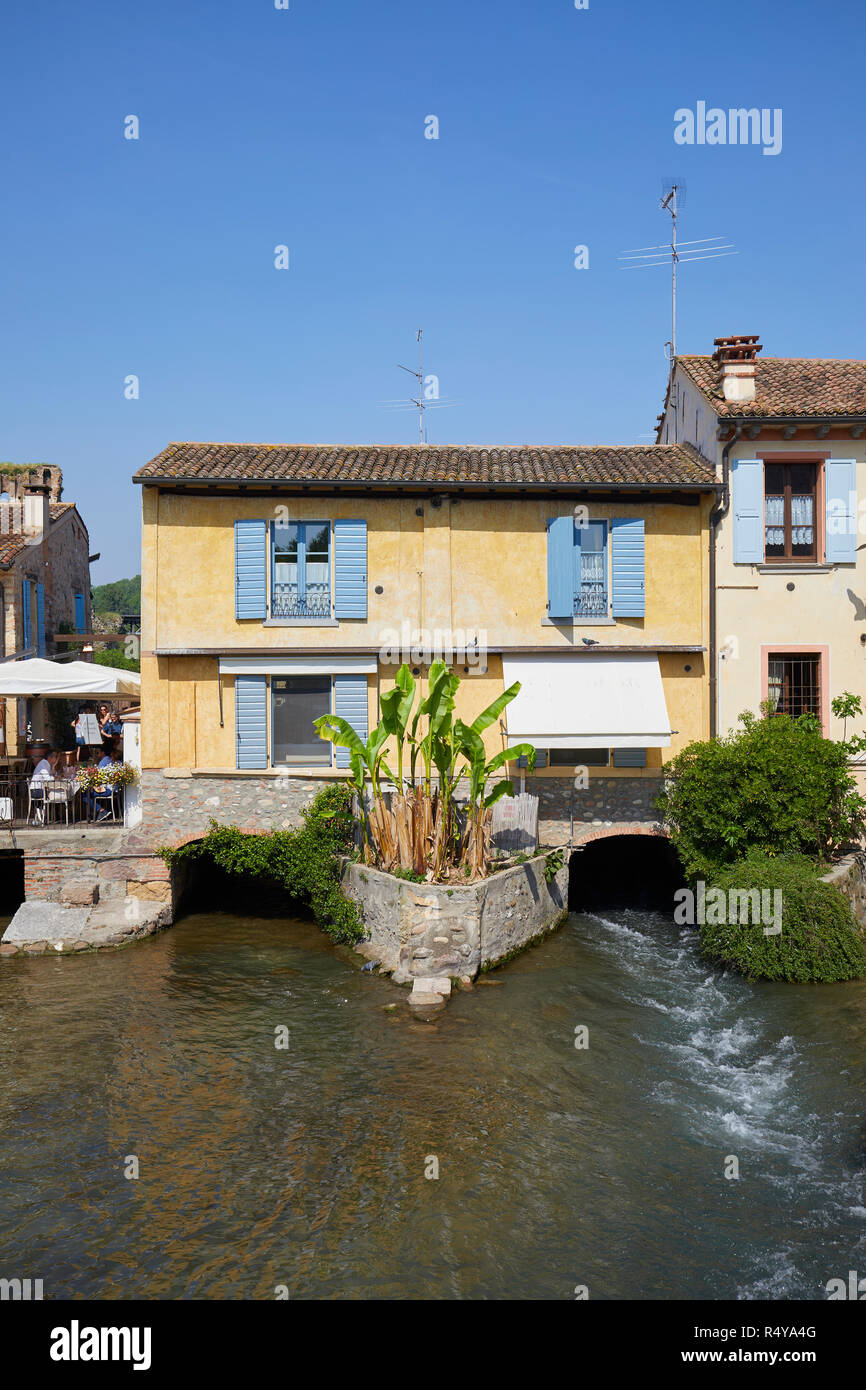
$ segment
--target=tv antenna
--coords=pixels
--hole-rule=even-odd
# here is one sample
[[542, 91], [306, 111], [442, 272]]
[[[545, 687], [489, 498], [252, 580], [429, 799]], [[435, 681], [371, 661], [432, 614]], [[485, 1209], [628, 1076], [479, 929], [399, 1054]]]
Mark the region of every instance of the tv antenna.
[[418, 394], [407, 401], [405, 399], [383, 402], [387, 408], [398, 410], [418, 409], [419, 441], [422, 445], [427, 442], [424, 414], [429, 409], [447, 408], [457, 402], [438, 399], [438, 379], [434, 377], [425, 379], [423, 367], [423, 330], [419, 328], [416, 335], [418, 344], [418, 369], [416, 370], [397, 364], [400, 369], [405, 371], [415, 378], [418, 384]]
[[672, 220], [671, 241], [667, 244], [633, 249], [621, 254], [618, 259], [629, 263], [619, 267], [623, 270], [641, 269], [667, 265], [670, 258], [671, 270], [671, 338], [669, 344], [671, 361], [676, 355], [677, 269], [679, 264], [739, 254], [732, 243], [727, 243], [723, 237], [714, 237], [678, 242], [677, 227], [679, 213], [685, 204], [686, 186], [684, 180], [664, 180], [660, 209], [668, 212]]
[[424, 398], [423, 353], [423, 331], [420, 327], [417, 332], [417, 337], [419, 356], [419, 364], [417, 372], [400, 364], [396, 365], [416, 378], [418, 382], [418, 398], [411, 398], [411, 403], [417, 407], [419, 412], [419, 443], [425, 443], [424, 412], [426, 405]]

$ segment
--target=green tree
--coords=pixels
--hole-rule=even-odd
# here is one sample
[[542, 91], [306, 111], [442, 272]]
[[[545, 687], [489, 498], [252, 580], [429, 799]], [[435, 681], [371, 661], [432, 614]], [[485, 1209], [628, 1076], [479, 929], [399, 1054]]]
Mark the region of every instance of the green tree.
[[111, 613], [141, 614], [141, 574], [132, 577], [93, 587], [91, 593], [92, 606], [94, 613], [101, 615]]
[[859, 839], [866, 825], [866, 807], [848, 767], [848, 746], [823, 737], [814, 717], [778, 715], [759, 719], [748, 713], [741, 716], [742, 728], [721, 739], [691, 744], [665, 767], [665, 786], [656, 803], [663, 823], [678, 851], [687, 875], [710, 878], [714, 868], [736, 861], [754, 847], [771, 856], [796, 851], [824, 860], [846, 843]]
[[122, 649], [113, 647], [109, 649], [94, 651], [94, 662], [108, 667], [136, 672], [140, 672], [140, 660], [126, 657]]

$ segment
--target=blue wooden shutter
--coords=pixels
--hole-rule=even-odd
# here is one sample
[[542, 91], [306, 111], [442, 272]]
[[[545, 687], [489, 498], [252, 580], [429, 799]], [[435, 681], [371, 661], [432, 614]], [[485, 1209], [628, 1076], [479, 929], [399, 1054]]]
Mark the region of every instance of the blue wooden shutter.
[[613, 753], [613, 765], [618, 768], [646, 768], [646, 748], [614, 748]]
[[[334, 713], [348, 721], [363, 742], [367, 742], [368, 730], [367, 682], [365, 675], [334, 675]], [[336, 767], [347, 770], [350, 766], [350, 753], [347, 748], [336, 747]]]
[[335, 617], [339, 619], [367, 619], [367, 524], [365, 520], [336, 519], [334, 526]]
[[856, 461], [852, 459], [832, 459], [825, 462], [825, 496], [826, 500], [825, 557], [828, 562], [848, 564], [855, 564], [856, 558], [857, 524]]
[[236, 618], [265, 620], [266, 615], [267, 535], [267, 523], [263, 520], [240, 520], [235, 522], [235, 564]]
[[36, 609], [37, 643], [38, 656], [43, 657], [47, 654], [45, 623], [45, 585], [37, 581], [36, 586]]
[[31, 603], [30, 580], [25, 578], [22, 582], [22, 607], [23, 649], [28, 649], [31, 645], [32, 638], [31, 617]]
[[75, 593], [74, 597], [75, 603], [75, 624], [76, 632], [83, 633], [85, 625], [85, 596], [81, 593]]
[[733, 518], [733, 563], [762, 563], [765, 557], [764, 534], [764, 462], [759, 459], [736, 459], [731, 466], [731, 479]]
[[645, 524], [643, 518], [619, 518], [611, 521], [612, 573], [612, 617], [645, 617]]
[[574, 619], [575, 577], [575, 526], [571, 514], [549, 519], [547, 523], [548, 609], [548, 616], [555, 619]]
[[235, 681], [235, 707], [237, 764], [238, 769], [262, 769], [267, 767], [267, 676], [236, 676]]

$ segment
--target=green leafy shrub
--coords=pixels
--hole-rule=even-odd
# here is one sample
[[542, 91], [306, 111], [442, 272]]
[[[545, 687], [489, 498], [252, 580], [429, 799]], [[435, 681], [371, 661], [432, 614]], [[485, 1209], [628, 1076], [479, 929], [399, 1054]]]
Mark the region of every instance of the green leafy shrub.
[[398, 866], [391, 871], [394, 877], [415, 883], [422, 884], [426, 881], [424, 876], [410, 869], [402, 868]]
[[655, 803], [689, 877], [711, 878], [714, 867], [735, 862], [753, 847], [772, 854], [801, 852], [823, 859], [863, 833], [866, 807], [847, 766], [847, 746], [822, 737], [812, 716], [795, 719], [782, 715], [761, 719], [741, 714], [742, 728], [721, 739], [691, 744], [665, 767], [665, 788]]
[[545, 859], [543, 872], [546, 882], [549, 884], [555, 879], [556, 875], [563, 866], [564, 862], [564, 852], [561, 848], [548, 854]]
[[717, 871], [711, 885], [727, 894], [732, 890], [779, 890], [781, 897], [781, 934], [765, 935], [764, 925], [731, 921], [732, 913], [727, 911], [728, 923], [705, 923], [699, 926], [702, 955], [749, 978], [804, 983], [848, 980], [866, 975], [866, 945], [844, 894], [832, 885], [820, 880], [820, 867], [803, 855], [770, 858], [755, 849], [744, 858]]
[[250, 833], [211, 820], [208, 833], [200, 840], [176, 849], [164, 848], [158, 852], [168, 864], [206, 856], [228, 873], [267, 878], [280, 886], [294, 899], [311, 910], [317, 923], [338, 942], [357, 942], [366, 935], [357, 906], [345, 897], [340, 886], [340, 856], [352, 851], [354, 825], [350, 793], [339, 783], [320, 791], [302, 814], [302, 824], [291, 830]]

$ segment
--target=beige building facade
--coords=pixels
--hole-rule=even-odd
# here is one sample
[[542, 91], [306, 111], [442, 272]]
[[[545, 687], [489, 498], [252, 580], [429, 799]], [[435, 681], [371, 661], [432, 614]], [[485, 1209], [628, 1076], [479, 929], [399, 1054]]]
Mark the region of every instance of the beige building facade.
[[783, 713], [816, 713], [827, 736], [842, 737], [844, 725], [831, 714], [831, 698], [847, 691], [859, 695], [866, 706], [866, 361], [765, 358], [756, 336], [717, 339], [712, 356], [676, 359], [657, 436], [661, 443], [690, 443], [715, 464], [723, 491], [710, 536], [714, 574], [715, 636], [709, 656], [712, 727], [722, 735], [737, 726], [741, 711], [757, 713], [764, 702]]

